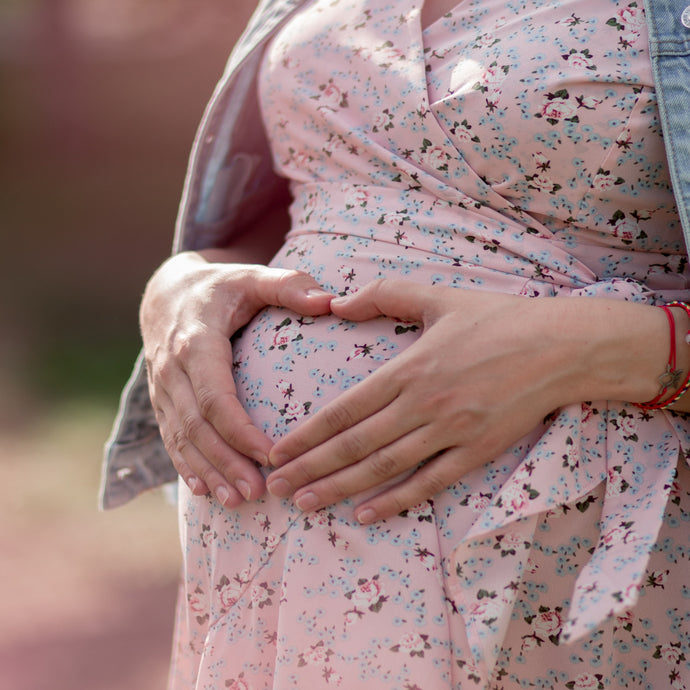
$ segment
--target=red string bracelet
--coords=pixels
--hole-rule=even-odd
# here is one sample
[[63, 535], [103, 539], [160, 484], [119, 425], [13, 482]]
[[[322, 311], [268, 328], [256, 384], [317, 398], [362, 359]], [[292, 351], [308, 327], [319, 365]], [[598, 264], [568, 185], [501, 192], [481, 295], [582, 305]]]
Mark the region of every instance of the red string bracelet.
[[[690, 388], [690, 373], [680, 382], [682, 371], [676, 368], [676, 353], [675, 320], [670, 308], [675, 307], [681, 308], [690, 316], [690, 305], [676, 300], [665, 305], [660, 305], [667, 315], [670, 331], [670, 346], [669, 359], [665, 371], [659, 378], [661, 389], [658, 395], [650, 401], [643, 403], [632, 403], [642, 410], [665, 410], [680, 399]], [[670, 399], [662, 400], [671, 388], [678, 390]], [[686, 343], [690, 344], [690, 330], [685, 337]]]

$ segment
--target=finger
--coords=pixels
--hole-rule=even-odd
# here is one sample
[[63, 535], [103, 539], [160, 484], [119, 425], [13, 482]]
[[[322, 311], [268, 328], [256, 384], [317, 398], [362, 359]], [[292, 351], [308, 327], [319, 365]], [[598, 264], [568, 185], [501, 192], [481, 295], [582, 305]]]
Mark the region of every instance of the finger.
[[430, 441], [429, 427], [422, 426], [391, 444], [379, 448], [363, 460], [304, 487], [295, 493], [294, 500], [300, 510], [310, 511], [350, 498], [360, 493], [378, 487], [382, 488], [392, 482], [398, 483], [424, 460], [438, 452], [439, 448]]
[[[175, 395], [175, 403], [180, 415], [181, 419], [190, 427], [196, 444], [199, 432], [207, 434], [208, 430], [201, 420], [205, 420], [229, 448], [262, 464], [267, 464], [268, 453], [272, 445], [272, 441], [254, 425], [237, 396], [236, 386], [232, 373], [232, 349], [228, 338], [213, 338], [209, 337], [199, 339], [187, 349], [182, 349], [178, 354], [181, 368], [172, 367], [160, 373], [167, 391], [180, 391], [180, 395]], [[194, 401], [184, 392], [189, 385], [192, 389]], [[218, 439], [206, 436], [215, 444]], [[199, 415], [193, 414], [198, 409]]]
[[273, 268], [259, 272], [254, 282], [257, 298], [265, 304], [285, 307], [303, 315], [315, 316], [328, 313], [333, 295], [322, 288], [316, 280], [309, 274], [300, 271]]
[[[172, 389], [176, 391], [174, 401], [170, 395], [165, 406], [168, 410], [166, 422], [166, 447], [183, 459], [193, 474], [204, 482], [217, 497], [221, 503], [227, 504], [226, 493], [232, 494], [235, 490], [247, 500], [258, 498], [265, 492], [265, 482], [255, 463], [228, 445], [215, 429], [202, 415], [197, 406], [196, 398], [188, 380], [181, 380]], [[181, 371], [177, 377], [184, 378]]]
[[453, 448], [441, 454], [421, 467], [406, 479], [363, 503], [356, 508], [355, 515], [360, 523], [367, 524], [394, 516], [433, 497], [454, 484], [468, 471], [486, 460], [474, 458], [463, 449]]
[[[178, 447], [174, 438], [173, 429], [180, 427], [174, 414], [165, 419], [165, 415], [158, 412], [160, 433], [165, 447], [176, 469], [195, 496], [204, 495], [210, 492], [214, 494], [220, 503], [229, 507], [236, 507], [243, 503], [244, 499], [237, 489], [227, 483], [219, 473], [213, 476], [213, 469], [205, 459], [192, 444], [186, 444], [182, 452]], [[206, 481], [199, 478], [200, 474], [206, 476]], [[173, 424], [167, 423], [169, 418]], [[191, 463], [186, 462], [188, 457]], [[213, 488], [209, 488], [209, 483]]]
[[[365, 459], [369, 460], [376, 452], [412, 432], [418, 426], [413, 413], [407, 414], [403, 406], [396, 400], [371, 417], [335, 436], [317, 447], [287, 463], [270, 475], [267, 481], [267, 488], [272, 495], [283, 497], [290, 495], [300, 488], [357, 463]], [[375, 471], [371, 478], [375, 484], [380, 473]], [[385, 474], [385, 478], [391, 475]]]
[[269, 463], [275, 467], [281, 467], [291, 460], [300, 456], [342, 432], [355, 426], [372, 415], [378, 412], [394, 401], [400, 392], [400, 385], [393, 370], [387, 370], [389, 375], [380, 376], [378, 370], [352, 388], [346, 391], [321, 409], [299, 427], [277, 441], [269, 451]]
[[357, 291], [346, 296], [334, 298], [331, 302], [331, 309], [335, 315], [349, 320], [358, 321], [368, 320], [380, 316], [388, 316], [407, 321], [423, 321], [434, 301], [429, 299], [428, 287], [410, 282], [385, 279], [370, 282]]
[[174, 407], [164, 390], [158, 388], [155, 384], [152, 373], [152, 369], [149, 362], [147, 362], [146, 370], [148, 382], [149, 394], [161, 437], [167, 452], [176, 470], [193, 494], [197, 496], [207, 494], [210, 490], [203, 480], [196, 476], [184, 458], [174, 447], [172, 440], [172, 429], [176, 422], [171, 427], [170, 420], [176, 418]]

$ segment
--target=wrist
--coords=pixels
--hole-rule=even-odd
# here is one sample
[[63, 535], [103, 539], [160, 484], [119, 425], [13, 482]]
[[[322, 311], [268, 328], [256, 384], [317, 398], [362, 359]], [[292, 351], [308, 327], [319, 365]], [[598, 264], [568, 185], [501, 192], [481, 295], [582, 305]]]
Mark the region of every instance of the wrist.
[[[649, 305], [595, 298], [561, 299], [556, 298], [550, 306], [553, 317], [549, 320], [560, 345], [562, 369], [559, 387], [560, 405], [577, 401], [606, 399], [636, 402], [653, 400], [660, 392], [659, 377], [666, 371], [671, 345], [669, 321], [663, 310]], [[690, 348], [685, 342], [683, 329], [690, 320], [682, 310], [674, 309], [677, 366], [686, 376], [690, 362]]]

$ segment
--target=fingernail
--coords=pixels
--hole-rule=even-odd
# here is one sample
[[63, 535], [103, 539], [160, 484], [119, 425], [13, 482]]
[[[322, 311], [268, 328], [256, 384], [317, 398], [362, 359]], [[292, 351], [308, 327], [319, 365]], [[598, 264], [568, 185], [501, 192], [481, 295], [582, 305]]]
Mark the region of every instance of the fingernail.
[[331, 293], [330, 293], [325, 290], [317, 288], [312, 288], [308, 290], [307, 291], [307, 296], [314, 297], [320, 297], [325, 295], [330, 296]]
[[277, 497], [288, 497], [292, 492], [292, 486], [284, 479], [279, 478], [267, 481], [267, 490], [273, 495]]
[[267, 454], [262, 452], [258, 451], [252, 454], [253, 459], [261, 465], [266, 467], [269, 463]]
[[371, 508], [366, 508], [359, 512], [356, 516], [358, 521], [363, 524], [367, 524], [371, 523], [375, 521], [377, 517], [375, 510]]
[[290, 457], [284, 454], [279, 454], [281, 453], [275, 454], [271, 453], [269, 456], [268, 461], [273, 467], [279, 467], [287, 463], [290, 459]]
[[306, 512], [315, 509], [320, 503], [319, 498], [312, 492], [307, 492], [295, 500], [296, 505], [301, 511]]
[[235, 485], [237, 489], [244, 498], [245, 500], [249, 501], [251, 497], [251, 486], [245, 481], [240, 479], [236, 481]]
[[336, 305], [336, 306], [342, 303], [345, 303], [349, 298], [346, 296], [340, 296], [333, 298], [331, 301], [331, 305]]
[[199, 482], [198, 478], [194, 477], [189, 477], [187, 481], [187, 484], [192, 493], [195, 494], [199, 488]]
[[223, 505], [228, 501], [230, 495], [228, 489], [223, 486], [221, 486], [216, 489], [215, 493], [218, 501]]

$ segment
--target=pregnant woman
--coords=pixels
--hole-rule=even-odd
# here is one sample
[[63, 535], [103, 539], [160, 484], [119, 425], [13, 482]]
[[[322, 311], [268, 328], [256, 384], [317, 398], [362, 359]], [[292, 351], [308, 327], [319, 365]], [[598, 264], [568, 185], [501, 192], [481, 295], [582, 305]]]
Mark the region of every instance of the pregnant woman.
[[372, 689], [690, 687], [688, 575], [690, 481], [683, 448], [690, 448], [685, 390], [690, 370], [688, 271], [680, 217], [687, 213], [667, 165], [646, 14], [662, 4], [622, 0], [395, 0], [265, 1], [237, 49], [201, 128], [186, 189], [176, 253], [152, 278], [142, 304], [142, 326], [155, 421], [139, 375], [133, 380], [110, 452], [105, 504], [125, 501], [125, 484], [149, 486], [172, 476], [157, 433], [181, 475], [179, 505], [184, 561], [171, 689], [356, 688]]

